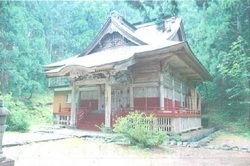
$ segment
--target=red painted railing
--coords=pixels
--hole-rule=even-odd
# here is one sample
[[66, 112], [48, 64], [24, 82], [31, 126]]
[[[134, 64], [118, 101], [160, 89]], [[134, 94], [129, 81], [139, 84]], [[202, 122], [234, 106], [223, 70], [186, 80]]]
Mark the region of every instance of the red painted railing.
[[61, 107], [60, 109], [59, 107], [59, 111], [58, 114], [61, 115], [69, 115], [71, 111], [71, 108], [65, 107]]
[[125, 108], [121, 107], [117, 112], [129, 112], [137, 110], [143, 112], [147, 114], [154, 114], [155, 116], [160, 115], [162, 116], [167, 115], [165, 116], [174, 115], [178, 116], [183, 115], [201, 115], [201, 111], [199, 110], [194, 110], [190, 111], [188, 108], [182, 107], [131, 107]]
[[112, 124], [115, 124], [116, 119], [122, 116], [125, 116], [129, 114], [129, 112], [132, 112], [137, 110], [146, 114], [146, 115], [150, 115], [152, 114], [157, 117], [186, 117], [184, 116], [193, 117], [197, 117], [201, 116], [201, 111], [199, 110], [194, 110], [190, 111], [188, 108], [182, 107], [126, 107], [128, 108], [121, 107], [117, 112], [112, 115]]

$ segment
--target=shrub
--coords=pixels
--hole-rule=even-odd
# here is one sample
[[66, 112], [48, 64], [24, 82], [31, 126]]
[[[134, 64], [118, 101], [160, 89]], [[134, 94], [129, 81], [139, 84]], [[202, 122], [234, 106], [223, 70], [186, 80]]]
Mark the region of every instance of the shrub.
[[11, 115], [7, 116], [6, 122], [7, 126], [6, 130], [23, 132], [28, 130], [31, 124], [32, 125], [36, 125], [48, 123], [52, 123], [52, 113], [51, 109], [48, 105], [49, 102], [50, 104], [52, 100], [51, 96], [46, 95], [42, 95], [36, 94], [38, 95], [33, 95], [32, 99], [21, 100], [18, 98], [11, 97], [13, 96], [9, 94], [7, 94], [3, 96], [4, 102], [4, 106], [8, 108], [11, 112]]
[[6, 120], [7, 128], [6, 130], [13, 131], [18, 131], [22, 132], [27, 131], [30, 126], [29, 120], [27, 114], [28, 110], [24, 103], [13, 99], [11, 95], [7, 94], [8, 95], [3, 96], [4, 102], [4, 106], [10, 110], [11, 111], [11, 115], [8, 115]]
[[131, 145], [135, 145], [143, 148], [159, 146], [160, 145], [166, 140], [167, 136], [166, 132], [165, 132], [161, 130], [155, 125], [154, 121], [157, 120], [152, 116], [154, 115], [147, 116], [144, 114], [137, 111], [129, 113], [126, 117], [122, 117], [118, 118], [114, 127], [114, 131], [121, 134], [122, 135], [129, 140]]

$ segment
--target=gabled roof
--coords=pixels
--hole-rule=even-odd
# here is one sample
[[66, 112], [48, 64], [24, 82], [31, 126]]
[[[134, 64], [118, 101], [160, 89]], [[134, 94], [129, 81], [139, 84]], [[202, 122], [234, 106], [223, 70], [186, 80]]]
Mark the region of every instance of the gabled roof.
[[133, 25], [127, 22], [121, 15], [114, 11], [113, 11], [101, 30], [100, 31], [91, 43], [84, 51], [83, 53], [78, 56], [82, 56], [90, 54], [98, 44], [103, 37], [107, 34], [109, 34], [116, 31], [125, 37], [136, 45], [144, 45], [148, 44], [138, 38], [136, 36], [135, 38], [134, 32], [136, 29]]
[[[132, 25], [116, 12], [112, 12], [110, 17], [107, 20], [104, 26], [83, 53], [59, 62], [54, 63], [44, 66], [45, 73], [48, 77], [67, 76], [71, 70], [77, 69], [88, 73], [92, 73], [97, 71], [118, 70], [126, 70], [129, 66], [133, 65], [143, 59], [143, 58], [148, 59], [158, 58], [158, 60], [163, 60], [172, 52], [174, 52], [174, 58], [170, 61], [179, 73], [183, 73], [191, 78], [198, 78], [200, 81], [211, 80], [211, 76], [199, 61], [193, 54], [185, 39], [185, 35], [181, 19], [177, 18], [172, 18], [165, 20], [166, 31], [158, 31], [156, 25], [153, 23], [148, 23], [137, 25]], [[116, 45], [106, 48], [99, 47], [100, 43], [105, 40], [108, 35], [112, 35], [114, 33], [119, 34], [122, 38], [129, 42], [129, 45]]]

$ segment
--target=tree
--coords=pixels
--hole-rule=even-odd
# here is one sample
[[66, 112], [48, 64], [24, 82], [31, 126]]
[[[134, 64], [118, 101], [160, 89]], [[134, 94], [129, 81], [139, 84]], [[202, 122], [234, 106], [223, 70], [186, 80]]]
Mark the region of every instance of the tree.
[[43, 26], [37, 19], [34, 11], [37, 6], [29, 4], [26, 2], [10, 2], [2, 1], [1, 4], [1, 28], [2, 32], [1, 37], [1, 69], [2, 90], [4, 93], [11, 92], [14, 96], [18, 96], [27, 94], [31, 97], [34, 92], [43, 89], [46, 84], [44, 77], [42, 73], [42, 65], [47, 63], [47, 51], [45, 45]]
[[176, 0], [169, 0], [167, 1], [127, 1], [127, 3], [131, 5], [134, 8], [140, 11], [141, 14], [144, 19], [143, 21], [146, 22], [155, 21], [156, 24], [158, 29], [161, 30], [165, 31], [164, 20], [168, 17], [177, 16], [178, 14], [178, 5]]

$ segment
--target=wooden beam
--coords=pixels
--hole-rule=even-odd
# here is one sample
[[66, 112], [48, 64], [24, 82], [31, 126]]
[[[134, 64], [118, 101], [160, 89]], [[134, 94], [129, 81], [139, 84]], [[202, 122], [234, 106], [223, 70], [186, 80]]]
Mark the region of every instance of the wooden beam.
[[130, 86], [135, 87], [151, 87], [149, 86], [154, 87], [159, 86], [158, 83], [159, 82], [155, 82], [151, 83], [146, 82], [144, 83], [139, 83], [133, 84]]
[[150, 56], [146, 55], [148, 56], [141, 55], [139, 56], [137, 55], [135, 56], [136, 60], [140, 61], [138, 62], [153, 61], [161, 61], [166, 58], [171, 56], [174, 54], [171, 52], [168, 53], [156, 54]]
[[194, 72], [184, 71], [186, 72], [183, 71], [178, 73], [180, 73], [180, 75], [187, 76], [198, 76], [198, 77], [200, 76], [196, 73]]
[[101, 78], [99, 79], [87, 79], [76, 81], [76, 85], [78, 86], [85, 85], [91, 85], [104, 84], [108, 81], [107, 80], [106, 78]]
[[164, 70], [168, 65], [171, 60], [172, 59], [176, 56], [173, 54], [170, 55], [164, 59], [160, 62], [161, 64], [161, 70], [164, 71]]
[[172, 70], [180, 72], [179, 71], [190, 69], [190, 67], [186, 66], [179, 66], [177, 67], [172, 67]]
[[117, 71], [127, 70], [128, 68], [129, 67], [135, 64], [137, 62], [133, 59], [129, 59], [129, 60], [123, 63], [116, 65], [115, 65], [114, 69]]

